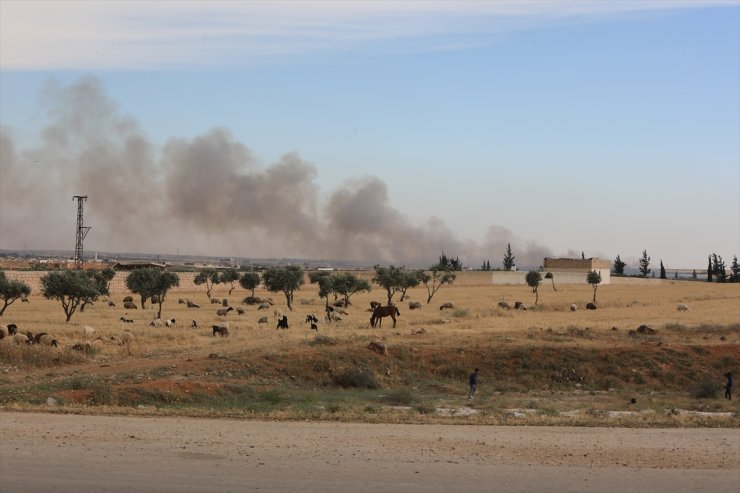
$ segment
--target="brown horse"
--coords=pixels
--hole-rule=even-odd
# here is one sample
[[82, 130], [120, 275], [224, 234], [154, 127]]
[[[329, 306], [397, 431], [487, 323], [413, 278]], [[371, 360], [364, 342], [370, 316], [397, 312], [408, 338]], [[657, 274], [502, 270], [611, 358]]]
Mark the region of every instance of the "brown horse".
[[396, 315], [400, 316], [400, 312], [397, 307], [393, 305], [387, 306], [379, 306], [374, 309], [370, 321], [371, 325], [374, 329], [377, 323], [379, 327], [382, 327], [382, 318], [388, 316], [392, 317], [393, 323], [393, 327], [396, 328]]

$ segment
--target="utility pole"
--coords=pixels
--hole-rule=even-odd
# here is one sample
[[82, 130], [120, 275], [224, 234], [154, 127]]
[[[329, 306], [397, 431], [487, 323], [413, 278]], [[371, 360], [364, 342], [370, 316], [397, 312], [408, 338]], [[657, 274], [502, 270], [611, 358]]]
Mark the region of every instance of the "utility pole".
[[92, 227], [83, 226], [83, 203], [87, 200], [88, 196], [79, 196], [73, 196], [73, 200], [77, 200], [78, 204], [77, 211], [76, 245], [75, 248], [75, 269], [82, 269], [83, 265], [83, 241]]

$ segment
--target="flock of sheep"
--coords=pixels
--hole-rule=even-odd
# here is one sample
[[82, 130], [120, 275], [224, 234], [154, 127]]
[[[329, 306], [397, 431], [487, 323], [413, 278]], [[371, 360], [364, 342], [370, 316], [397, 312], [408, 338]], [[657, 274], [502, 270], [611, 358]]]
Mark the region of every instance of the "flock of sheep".
[[[41, 332], [34, 334], [29, 330], [25, 333], [19, 332], [17, 324], [12, 323], [5, 325], [0, 325], [0, 341], [7, 338], [17, 345], [42, 345], [56, 348], [60, 346], [57, 338], [45, 332]], [[129, 331], [123, 331], [120, 337], [110, 336], [107, 340], [97, 336], [93, 341], [87, 340], [77, 342], [71, 345], [71, 349], [79, 351], [88, 352], [94, 347], [106, 343], [113, 343], [123, 345], [130, 345], [134, 339], [134, 334]], [[81, 330], [80, 335], [84, 337], [94, 337], [96, 332], [94, 328], [85, 325]]]

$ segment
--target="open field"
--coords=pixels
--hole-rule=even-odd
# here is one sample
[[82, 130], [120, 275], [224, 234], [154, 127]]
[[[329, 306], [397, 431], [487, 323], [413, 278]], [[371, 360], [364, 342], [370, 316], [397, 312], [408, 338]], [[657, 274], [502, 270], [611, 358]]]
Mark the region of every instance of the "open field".
[[[6, 311], [1, 323], [16, 323], [21, 331], [48, 332], [58, 339], [61, 347], [17, 346], [6, 340], [0, 341], [0, 405], [6, 410], [40, 410], [88, 413], [268, 418], [411, 423], [524, 424], [639, 426], [739, 426], [737, 401], [722, 400], [723, 373], [737, 372], [740, 353], [740, 285], [697, 282], [617, 279], [597, 291], [598, 311], [584, 310], [592, 295], [592, 287], [543, 283], [536, 311], [517, 311], [498, 308], [499, 300], [534, 302], [534, 296], [526, 286], [494, 286], [468, 280], [462, 272], [459, 285], [442, 288], [428, 306], [424, 287], [409, 290], [412, 300], [422, 302], [423, 309], [411, 311], [396, 298], [401, 314], [396, 328], [385, 318], [382, 328], [370, 329], [367, 309], [371, 300], [384, 301], [384, 292], [378, 288], [353, 296], [348, 318], [337, 324], [320, 323], [318, 335], [302, 323], [309, 312], [322, 317], [323, 303], [312, 284], [295, 293], [294, 311], [288, 312], [283, 295], [258, 290], [255, 295], [275, 300], [273, 311], [239, 304], [248, 293], [238, 288], [229, 298], [231, 306], [245, 308], [246, 314], [218, 317], [204, 293], [169, 293], [162, 316], [178, 320], [174, 328], [148, 326], [156, 309], [123, 310], [120, 294], [114, 295], [115, 309], [100, 301], [65, 324], [61, 305], [34, 294], [28, 303], [17, 302]], [[71, 345], [84, 339], [81, 328], [88, 325], [104, 340], [130, 329], [136, 336], [130, 347], [104, 341], [89, 354], [72, 351]], [[467, 376], [474, 367], [481, 367], [479, 393], [471, 403], [466, 400]], [[210, 326], [224, 320], [229, 320], [229, 338], [214, 338]], [[288, 313], [290, 330], [275, 330], [275, 309]], [[646, 323], [657, 331], [654, 335], [628, 335], [628, 331]], [[374, 339], [388, 345], [388, 355], [380, 355], [366, 348]], [[196, 309], [177, 303], [178, 297], [188, 297], [202, 306]], [[457, 309], [440, 311], [440, 303], [454, 301]], [[688, 303], [690, 311], [678, 312], [677, 303]], [[118, 320], [123, 315], [136, 321], [127, 325]], [[222, 285], [213, 296], [227, 297]], [[269, 324], [256, 323], [262, 316], [269, 316]], [[567, 308], [574, 302], [580, 307], [575, 313]], [[189, 328], [194, 319], [200, 328]]]

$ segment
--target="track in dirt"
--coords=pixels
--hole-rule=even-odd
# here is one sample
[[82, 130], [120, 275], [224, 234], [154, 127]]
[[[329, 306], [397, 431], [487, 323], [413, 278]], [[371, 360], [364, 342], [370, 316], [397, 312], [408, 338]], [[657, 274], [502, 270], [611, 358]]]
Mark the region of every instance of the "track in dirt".
[[426, 492], [567, 491], [628, 492], [632, 491], [713, 492], [735, 491], [740, 477], [740, 429], [632, 429], [541, 427], [504, 427], [322, 423], [93, 416], [4, 412], [0, 414], [0, 479], [3, 493], [27, 491], [193, 492], [216, 491]]

